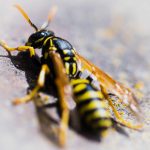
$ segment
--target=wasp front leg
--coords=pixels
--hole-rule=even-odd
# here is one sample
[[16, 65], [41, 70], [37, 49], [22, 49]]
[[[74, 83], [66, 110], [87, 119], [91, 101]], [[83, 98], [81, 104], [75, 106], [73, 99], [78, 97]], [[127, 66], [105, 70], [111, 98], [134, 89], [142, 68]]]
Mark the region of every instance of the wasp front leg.
[[32, 100], [36, 95], [40, 89], [41, 88], [43, 87], [45, 82], [45, 78], [46, 74], [50, 73], [50, 71], [47, 65], [45, 64], [41, 66], [43, 67], [42, 68], [39, 75], [38, 81], [36, 86], [29, 94], [24, 97], [15, 99], [13, 102], [14, 105], [17, 105], [22, 103], [26, 103]]
[[35, 56], [35, 51], [33, 47], [29, 46], [20, 46], [13, 48], [8, 46], [5, 42], [1, 41], [0, 42], [0, 46], [2, 46], [6, 51], [10, 53], [10, 52], [15, 51], [29, 51], [30, 53], [30, 57]]

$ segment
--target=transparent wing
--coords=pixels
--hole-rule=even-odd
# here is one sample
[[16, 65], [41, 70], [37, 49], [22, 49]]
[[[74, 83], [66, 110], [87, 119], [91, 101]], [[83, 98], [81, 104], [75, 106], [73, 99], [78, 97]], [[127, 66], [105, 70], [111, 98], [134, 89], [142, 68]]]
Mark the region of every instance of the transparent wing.
[[128, 106], [131, 110], [133, 112], [138, 116], [139, 116], [140, 111], [138, 103], [136, 98], [132, 92], [128, 87], [126, 87], [122, 84], [116, 81], [111, 77], [100, 69], [95, 65], [80, 55], [76, 52], [76, 56], [79, 61], [83, 65], [82, 67], [89, 70], [89, 71], [95, 75], [100, 83], [100, 85], [104, 87], [108, 92], [109, 93], [115, 94], [117, 96], [121, 99], [122, 103], [123, 103]]

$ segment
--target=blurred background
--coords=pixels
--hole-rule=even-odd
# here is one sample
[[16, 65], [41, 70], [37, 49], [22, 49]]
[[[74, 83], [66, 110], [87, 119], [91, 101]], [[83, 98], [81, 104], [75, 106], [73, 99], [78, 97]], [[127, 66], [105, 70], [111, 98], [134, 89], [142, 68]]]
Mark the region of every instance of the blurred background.
[[[117, 80], [135, 89], [136, 94], [139, 98], [139, 102], [143, 112], [142, 116], [144, 117], [144, 130], [140, 132], [125, 129], [129, 136], [128, 137], [117, 132], [113, 131], [105, 138], [100, 142], [94, 141], [82, 136], [73, 130], [69, 129], [67, 144], [65, 149], [70, 150], [85, 150], [98, 149], [102, 150], [106, 149], [113, 150], [119, 149], [124, 150], [141, 150], [143, 149], [148, 150], [150, 146], [150, 100], [150, 58], [150, 0], [114, 0], [77, 0], [73, 1], [65, 0], [28, 0], [24, 1], [14, 0], [0, 0], [0, 38], [6, 41], [11, 46], [16, 46], [24, 44], [33, 30], [13, 6], [13, 5], [17, 3], [21, 5], [30, 17], [33, 23], [40, 27], [47, 18], [48, 12], [53, 5], [58, 5], [58, 11], [49, 28], [54, 31], [56, 35], [70, 41], [80, 54], [87, 58], [112, 76]], [[13, 52], [14, 58], [10, 59], [5, 51], [0, 46], [0, 150], [15, 150], [19, 149], [24, 150], [50, 150], [48, 149], [56, 150], [60, 148], [56, 145], [41, 132], [37, 117], [35, 108], [33, 103], [31, 103], [15, 107], [10, 104], [12, 99], [25, 95], [29, 86], [24, 67], [28, 69], [28, 76], [33, 76], [32, 66], [24, 57], [20, 56], [17, 57], [18, 52]], [[29, 77], [30, 83], [32, 83], [33, 78]], [[22, 68], [18, 66], [23, 65]]]

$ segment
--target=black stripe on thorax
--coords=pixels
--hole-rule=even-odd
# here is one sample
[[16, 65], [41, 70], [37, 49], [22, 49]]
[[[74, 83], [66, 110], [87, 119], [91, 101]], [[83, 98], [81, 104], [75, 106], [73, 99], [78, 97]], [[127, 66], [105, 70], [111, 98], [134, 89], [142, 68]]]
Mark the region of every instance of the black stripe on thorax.
[[54, 45], [60, 50], [67, 49], [72, 49], [73, 48], [71, 44], [66, 40], [59, 37], [54, 37], [53, 40]]
[[70, 74], [72, 74], [73, 70], [73, 63], [69, 63], [69, 67], [70, 65], [69, 70]]
[[63, 57], [61, 58], [68, 57], [75, 57], [75, 54], [74, 54], [72, 49], [58, 49], [58, 53], [61, 53], [59, 54]]

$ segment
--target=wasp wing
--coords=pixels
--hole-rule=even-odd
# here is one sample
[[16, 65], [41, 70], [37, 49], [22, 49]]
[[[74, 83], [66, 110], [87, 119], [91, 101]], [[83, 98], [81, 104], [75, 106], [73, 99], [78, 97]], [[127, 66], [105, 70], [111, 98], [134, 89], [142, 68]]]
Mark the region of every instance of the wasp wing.
[[96, 76], [101, 86], [103, 86], [107, 91], [109, 93], [115, 94], [117, 96], [122, 100], [122, 104], [123, 103], [127, 106], [137, 115], [139, 115], [140, 110], [138, 104], [137, 100], [135, 96], [130, 89], [126, 87], [122, 84], [116, 81], [111, 77], [100, 69], [97, 66], [90, 62], [86, 59], [80, 55], [77, 52], [75, 53], [76, 57], [81, 64], [83, 68], [83, 69], [87, 69], [93, 74]]

